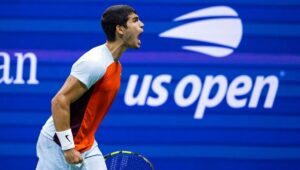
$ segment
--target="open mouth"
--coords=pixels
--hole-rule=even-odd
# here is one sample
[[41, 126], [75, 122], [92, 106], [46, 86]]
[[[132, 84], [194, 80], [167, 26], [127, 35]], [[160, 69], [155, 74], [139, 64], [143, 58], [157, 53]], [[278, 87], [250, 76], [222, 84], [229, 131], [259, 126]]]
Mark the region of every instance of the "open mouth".
[[140, 35], [143, 33], [139, 33], [137, 37], [138, 43], [141, 44]]
[[140, 37], [141, 35], [144, 31], [143, 29], [137, 36], [137, 38], [140, 45], [141, 43]]

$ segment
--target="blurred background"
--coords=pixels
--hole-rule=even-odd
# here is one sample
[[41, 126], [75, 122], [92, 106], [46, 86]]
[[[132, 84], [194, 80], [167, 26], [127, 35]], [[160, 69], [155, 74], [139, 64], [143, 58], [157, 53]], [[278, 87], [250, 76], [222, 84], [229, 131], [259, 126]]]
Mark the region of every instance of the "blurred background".
[[42, 126], [50, 115], [50, 100], [59, 89], [70, 72], [73, 62], [88, 50], [105, 42], [105, 37], [100, 25], [100, 18], [106, 8], [114, 4], [128, 4], [134, 7], [145, 25], [145, 30], [141, 37], [142, 45], [139, 50], [129, 50], [120, 58], [123, 66], [121, 89], [110, 111], [98, 130], [96, 137], [101, 149], [104, 154], [117, 150], [130, 150], [144, 155], [152, 161], [156, 170], [243, 169], [283, 169], [300, 169], [300, 20], [300, 0], [243, 0], [235, 1], [213, 0], [126, 0], [122, 1], [112, 0], [0, 0], [0, 156], [1, 170], [34, 170], [37, 162], [35, 145]]

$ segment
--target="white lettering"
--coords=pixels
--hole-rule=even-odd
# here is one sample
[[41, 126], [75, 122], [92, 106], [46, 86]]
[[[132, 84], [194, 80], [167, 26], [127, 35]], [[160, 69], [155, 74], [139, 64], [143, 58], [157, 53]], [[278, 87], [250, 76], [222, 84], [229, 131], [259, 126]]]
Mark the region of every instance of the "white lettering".
[[129, 79], [129, 81], [125, 94], [125, 101], [126, 105], [131, 106], [138, 104], [136, 105], [144, 105], [146, 100], [147, 95], [149, 90], [150, 84], [152, 80], [152, 75], [145, 75], [143, 80], [141, 88], [137, 96], [135, 97], [134, 98], [134, 93], [137, 83], [137, 81], [139, 77], [138, 75], [131, 75]]
[[[177, 105], [181, 107], [186, 107], [194, 103], [199, 96], [201, 89], [201, 81], [197, 75], [189, 75], [185, 77], [178, 83], [178, 84], [175, 90], [174, 99]], [[190, 94], [187, 98], [184, 98], [184, 92], [188, 84], [191, 84], [192, 86], [192, 90]]]
[[[205, 79], [204, 85], [203, 86], [203, 90], [200, 96], [194, 117], [195, 119], [199, 119], [203, 118], [204, 113], [206, 108], [211, 108], [216, 106], [222, 101], [225, 96], [228, 82], [227, 81], [226, 77], [222, 75], [219, 75], [215, 77], [211, 76], [207, 76]], [[218, 89], [214, 97], [210, 98], [209, 99], [210, 93], [214, 85], [218, 85]]]
[[149, 96], [147, 100], [147, 105], [152, 106], [159, 106], [166, 102], [168, 98], [168, 92], [165, 87], [162, 86], [162, 83], [170, 83], [172, 78], [171, 75], [163, 74], [158, 76], [154, 79], [151, 87], [153, 91], [157, 94], [158, 97], [156, 98]]
[[11, 84], [13, 80], [13, 77], [10, 78], [9, 74], [10, 72], [10, 58], [9, 54], [4, 52], [0, 52], [0, 57], [4, 58], [3, 59], [3, 63], [4, 64], [0, 65], [0, 70], [3, 70], [2, 78], [0, 78], [0, 84], [3, 83], [7, 84]]
[[[263, 108], [272, 108], [275, 100], [279, 84], [279, 81], [277, 77], [272, 75], [267, 77], [257, 76], [254, 85], [250, 76], [245, 75], [241, 75], [235, 78], [229, 83], [227, 79], [224, 75], [215, 75], [217, 76], [207, 75], [205, 78], [202, 85], [201, 79], [196, 75], [187, 75], [180, 80], [176, 86], [174, 93], [174, 100], [176, 105], [180, 107], [187, 107], [197, 102], [196, 109], [194, 116], [195, 119], [202, 119], [207, 108], [212, 108], [217, 106], [224, 100], [225, 96], [227, 104], [232, 108], [239, 108], [246, 107], [248, 100], [249, 100], [248, 108], [256, 108], [260, 98], [264, 87], [268, 85], [268, 90]], [[141, 87], [139, 92], [134, 98], [139, 76], [137, 75], [131, 75], [128, 84], [125, 94], [125, 103], [129, 106], [137, 105], [142, 106], [147, 104], [148, 106], [155, 107], [162, 105], [168, 100], [169, 93], [168, 88], [164, 87], [163, 84], [171, 84], [172, 76], [167, 74], [163, 74], [153, 78], [153, 75], [145, 75], [141, 83]], [[152, 90], [158, 97], [148, 96], [150, 85]], [[187, 85], [191, 85], [191, 93], [186, 94]], [[253, 89], [251, 94], [251, 89]]]
[[37, 73], [37, 58], [35, 54], [30, 52], [24, 54], [19, 52], [13, 54], [17, 57], [17, 60], [16, 65], [17, 63], [16, 70], [16, 76], [15, 80], [14, 77], [10, 76], [10, 67], [11, 65], [10, 60], [11, 62], [10, 56], [8, 53], [4, 52], [0, 52], [0, 59], [2, 56], [3, 60], [3, 64], [1, 65], [0, 66], [0, 70], [4, 70], [1, 72], [3, 72], [2, 76], [0, 79], [0, 85], [1, 83], [8, 84], [25, 84], [25, 82], [23, 78], [24, 62], [27, 59], [29, 59], [30, 63], [29, 74], [29, 78], [26, 83], [29, 84], [39, 84], [39, 82], [36, 77]]
[[245, 106], [247, 101], [247, 98], [245, 97], [241, 99], [238, 99], [235, 97], [245, 95], [251, 90], [252, 86], [252, 81], [250, 77], [245, 75], [241, 75], [234, 79], [229, 86], [227, 93], [226, 99], [228, 104], [233, 108], [241, 108]]
[[37, 67], [37, 57], [32, 53], [25, 53], [24, 55], [21, 53], [15, 53], [15, 55], [17, 58], [17, 69], [16, 78], [13, 83], [16, 84], [24, 84], [23, 75], [24, 61], [27, 59], [31, 60], [30, 61], [30, 70], [29, 81], [28, 79], [27, 84], [37, 84], [40, 82], [36, 79]]
[[272, 108], [275, 99], [279, 84], [279, 81], [277, 77], [272, 75], [273, 76], [267, 76], [269, 77], [265, 78], [262, 76], [257, 76], [256, 81], [249, 104], [249, 108], [253, 108], [257, 107], [259, 99], [261, 95], [262, 89], [263, 91], [264, 86], [269, 85], [269, 87], [266, 99], [264, 104], [264, 108]]

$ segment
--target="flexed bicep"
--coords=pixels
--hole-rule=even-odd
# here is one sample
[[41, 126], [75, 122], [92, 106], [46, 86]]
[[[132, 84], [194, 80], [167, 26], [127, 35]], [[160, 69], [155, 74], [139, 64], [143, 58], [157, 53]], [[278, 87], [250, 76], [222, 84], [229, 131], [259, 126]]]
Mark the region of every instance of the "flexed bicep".
[[70, 128], [70, 105], [77, 100], [88, 90], [86, 86], [81, 82], [77, 79], [71, 75], [67, 78], [67, 79], [62, 87], [54, 97], [51, 103], [52, 115], [54, 122], [56, 130], [57, 131], [62, 131]]

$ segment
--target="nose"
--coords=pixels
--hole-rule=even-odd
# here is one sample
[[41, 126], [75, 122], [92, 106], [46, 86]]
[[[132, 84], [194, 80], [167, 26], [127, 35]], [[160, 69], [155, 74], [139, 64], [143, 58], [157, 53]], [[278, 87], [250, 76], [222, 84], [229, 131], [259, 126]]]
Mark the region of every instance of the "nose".
[[141, 20], [140, 23], [140, 28], [144, 29], [144, 24]]

